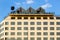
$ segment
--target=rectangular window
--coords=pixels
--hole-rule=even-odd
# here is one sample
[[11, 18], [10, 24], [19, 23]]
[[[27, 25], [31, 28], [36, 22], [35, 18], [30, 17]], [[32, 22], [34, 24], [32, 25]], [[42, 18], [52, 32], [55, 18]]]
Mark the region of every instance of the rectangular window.
[[37, 30], [41, 30], [41, 27], [37, 27]]
[[5, 30], [8, 30], [10, 28], [6, 27], [5, 26]]
[[50, 35], [54, 35], [54, 32], [50, 32]]
[[22, 33], [21, 32], [17, 32], [17, 35], [22, 35]]
[[35, 30], [35, 27], [30, 27], [30, 30]]
[[11, 35], [15, 35], [15, 32], [11, 32]]
[[35, 38], [31, 37], [30, 40], [35, 40]]
[[11, 25], [15, 25], [15, 22], [11, 22]]
[[56, 27], [56, 30], [60, 30], [60, 27]]
[[46, 37], [44, 37], [43, 40], [48, 40], [48, 38]]
[[57, 40], [60, 40], [60, 37], [57, 37]]
[[34, 19], [34, 17], [30, 17], [30, 19]]
[[[9, 38], [7, 37], [5, 37], [5, 40], [9, 40]], [[3, 38], [2, 40], [4, 40]]]
[[35, 35], [35, 33], [34, 32], [30, 32], [30, 35]]
[[18, 37], [17, 40], [22, 40], [22, 38]]
[[5, 21], [5, 25], [8, 25], [10, 23], [6, 22]]
[[43, 17], [43, 19], [47, 19], [47, 17]]
[[22, 30], [22, 28], [21, 27], [17, 27], [17, 30]]
[[8, 35], [8, 32], [5, 32], [5, 35]]
[[48, 27], [43, 27], [43, 30], [48, 30]]
[[41, 25], [41, 22], [37, 22], [37, 25]]
[[24, 17], [24, 19], [28, 19], [28, 17]]
[[54, 40], [54, 38], [52, 37], [50, 37], [50, 40]]
[[22, 17], [17, 17], [17, 19], [22, 19]]
[[30, 22], [30, 25], [35, 25], [35, 23], [34, 22]]
[[54, 22], [50, 22], [50, 25], [54, 25]]
[[17, 25], [21, 25], [22, 23], [21, 22], [17, 22]]
[[24, 40], [28, 40], [28, 37], [24, 37]]
[[50, 27], [50, 30], [54, 30], [54, 27]]
[[37, 32], [37, 35], [41, 35], [41, 32]]
[[24, 30], [28, 30], [28, 27], [24, 27]]
[[11, 19], [15, 19], [15, 17], [11, 17]]
[[11, 40], [16, 40], [16, 39], [12, 37], [12, 38], [9, 39]]
[[24, 35], [28, 35], [28, 32], [24, 32]]
[[41, 17], [37, 17], [37, 19], [41, 19]]
[[56, 22], [57, 25], [60, 25], [60, 22]]
[[50, 19], [54, 19], [54, 17], [50, 17]]
[[57, 32], [57, 35], [60, 35], [60, 32]]
[[28, 22], [24, 22], [24, 25], [28, 25]]
[[15, 30], [15, 27], [11, 27], [11, 30]]
[[56, 17], [56, 19], [60, 19], [60, 17]]
[[44, 32], [43, 35], [48, 35], [48, 32]]
[[48, 25], [48, 22], [43, 22], [43, 25]]
[[40, 36], [39, 38], [38, 36], [37, 40], [41, 40]]

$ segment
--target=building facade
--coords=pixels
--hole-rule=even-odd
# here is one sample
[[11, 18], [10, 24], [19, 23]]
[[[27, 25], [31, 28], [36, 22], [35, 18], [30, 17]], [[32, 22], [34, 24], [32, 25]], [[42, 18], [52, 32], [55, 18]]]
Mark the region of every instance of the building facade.
[[16, 10], [11, 12], [0, 24], [0, 40], [60, 40], [60, 17], [58, 16], [56, 16], [52, 13], [46, 13], [44, 9], [41, 8], [41, 7], [36, 10], [34, 10], [34, 9], [30, 7], [29, 9], [25, 10], [24, 9], [20, 7], [20, 8]]

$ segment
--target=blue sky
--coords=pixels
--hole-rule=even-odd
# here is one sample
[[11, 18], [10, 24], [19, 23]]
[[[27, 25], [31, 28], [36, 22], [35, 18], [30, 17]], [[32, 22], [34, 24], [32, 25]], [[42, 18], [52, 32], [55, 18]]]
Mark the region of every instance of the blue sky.
[[11, 6], [15, 6], [15, 10], [16, 9], [20, 7], [24, 7], [22, 8], [29, 9], [27, 8], [31, 7], [35, 9], [40, 8], [38, 7], [43, 7], [46, 11], [47, 12], [55, 12], [55, 15], [60, 15], [60, 0], [0, 0], [0, 23], [4, 18], [4, 17], [8, 15], [11, 11], [10, 8]]

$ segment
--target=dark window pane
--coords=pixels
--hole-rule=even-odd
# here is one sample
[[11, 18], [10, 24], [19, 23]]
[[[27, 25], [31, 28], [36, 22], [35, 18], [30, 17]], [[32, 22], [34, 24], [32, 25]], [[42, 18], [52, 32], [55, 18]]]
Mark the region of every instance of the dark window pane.
[[41, 22], [37, 22], [37, 25], [41, 25]]
[[21, 27], [17, 27], [17, 30], [22, 30], [22, 28]]
[[50, 25], [54, 25], [54, 22], [50, 22]]

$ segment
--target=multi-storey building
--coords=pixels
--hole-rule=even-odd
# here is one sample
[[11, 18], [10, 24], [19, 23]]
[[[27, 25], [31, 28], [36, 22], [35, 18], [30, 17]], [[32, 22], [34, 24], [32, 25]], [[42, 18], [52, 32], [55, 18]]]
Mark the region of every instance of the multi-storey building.
[[0, 24], [0, 40], [60, 40], [60, 17], [58, 16], [56, 16], [52, 13], [46, 13], [44, 9], [40, 8], [39, 8], [36, 10], [35, 10], [32, 8], [31, 7], [27, 10], [24, 9], [20, 7], [20, 8], [16, 10], [11, 12]]

